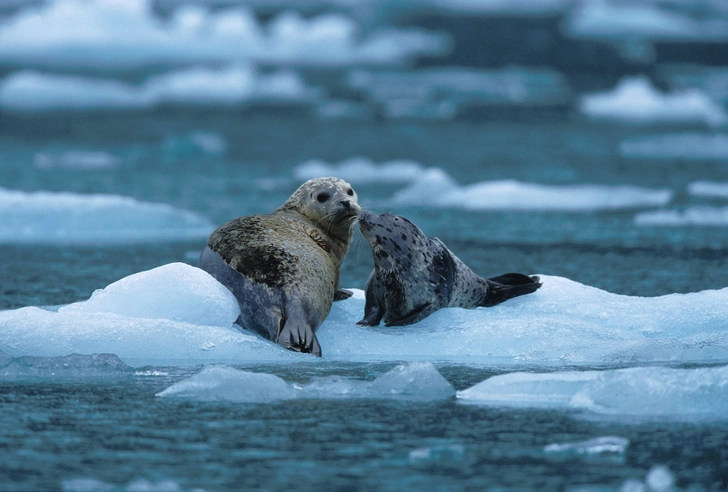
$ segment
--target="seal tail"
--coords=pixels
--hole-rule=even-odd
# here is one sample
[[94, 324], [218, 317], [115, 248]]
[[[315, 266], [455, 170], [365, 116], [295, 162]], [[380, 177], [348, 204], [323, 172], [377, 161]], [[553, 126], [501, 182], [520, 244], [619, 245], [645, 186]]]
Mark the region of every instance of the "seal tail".
[[516, 273], [508, 273], [503, 275], [486, 279], [487, 287], [486, 294], [480, 305], [484, 307], [491, 307], [499, 304], [512, 298], [532, 293], [539, 289], [542, 284], [538, 276], [532, 276]]

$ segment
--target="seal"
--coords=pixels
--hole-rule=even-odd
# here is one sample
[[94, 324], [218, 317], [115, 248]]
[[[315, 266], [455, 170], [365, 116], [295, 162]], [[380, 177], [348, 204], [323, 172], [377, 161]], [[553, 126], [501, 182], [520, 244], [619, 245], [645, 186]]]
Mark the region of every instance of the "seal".
[[293, 350], [321, 356], [321, 348], [314, 332], [328, 314], [334, 301], [348, 298], [352, 293], [339, 288], [340, 267], [348, 250], [357, 216], [360, 211], [357, 196], [350, 184], [338, 178], [316, 178], [308, 181], [299, 187], [282, 206], [269, 214], [240, 217], [224, 224], [211, 234], [200, 256], [199, 266], [227, 287], [237, 298], [241, 313], [238, 322], [244, 327], [268, 337], [274, 342]]
[[487, 279], [480, 277], [468, 267], [437, 238], [428, 238], [412, 221], [400, 216], [362, 211], [359, 216], [359, 227], [372, 249], [375, 267], [367, 280], [364, 318], [356, 324], [364, 326], [377, 326], [383, 318], [386, 326], [401, 326], [419, 322], [440, 308], [450, 307], [473, 308], [494, 306], [512, 298], [534, 292], [542, 285], [538, 277], [511, 273]]

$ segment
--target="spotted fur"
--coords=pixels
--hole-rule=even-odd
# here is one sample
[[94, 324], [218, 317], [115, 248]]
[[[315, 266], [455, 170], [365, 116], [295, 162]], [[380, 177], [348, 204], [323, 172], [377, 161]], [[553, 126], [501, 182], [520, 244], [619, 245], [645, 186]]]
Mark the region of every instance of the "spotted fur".
[[488, 279], [484, 279], [473, 272], [437, 238], [429, 238], [414, 224], [404, 217], [386, 214], [379, 215], [363, 210], [359, 216], [359, 227], [372, 249], [375, 266], [367, 282], [364, 318], [356, 324], [375, 327], [383, 319], [387, 326], [398, 326], [411, 324], [420, 321], [439, 309], [446, 307], [472, 308], [493, 306], [511, 298], [533, 292], [542, 286], [538, 277], [512, 273]]

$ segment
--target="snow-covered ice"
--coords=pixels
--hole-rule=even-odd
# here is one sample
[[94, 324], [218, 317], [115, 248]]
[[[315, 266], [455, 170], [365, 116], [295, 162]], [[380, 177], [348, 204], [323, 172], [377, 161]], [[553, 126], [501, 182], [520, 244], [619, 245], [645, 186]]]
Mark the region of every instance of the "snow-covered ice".
[[461, 186], [443, 170], [438, 168], [430, 168], [421, 173], [419, 177], [408, 186], [393, 195], [392, 204], [399, 205], [432, 206], [461, 208], [471, 210], [527, 210], [584, 212], [661, 206], [666, 204], [672, 199], [672, 191], [665, 189], [652, 189], [634, 186], [611, 186], [591, 184], [573, 185], [549, 185], [519, 182], [514, 180], [488, 181]]
[[459, 400], [468, 403], [506, 407], [531, 407], [581, 411], [604, 415], [630, 416], [650, 418], [714, 418], [725, 419], [728, 414], [728, 366], [687, 369], [656, 367], [638, 367], [597, 371], [573, 371], [546, 373], [532, 373], [518, 372], [495, 376], [457, 393]]
[[205, 367], [202, 371], [163, 390], [156, 396], [183, 398], [198, 400], [224, 400], [251, 403], [266, 403], [297, 398], [310, 399], [350, 399], [355, 398], [378, 399], [398, 399], [422, 401], [432, 401], [454, 398], [455, 390], [430, 362], [412, 362], [400, 365], [370, 382], [337, 376], [319, 377], [306, 384], [289, 383], [278, 377], [270, 374], [239, 370], [226, 366], [215, 366]]
[[646, 76], [631, 76], [622, 78], [613, 90], [602, 93], [587, 94], [581, 97], [579, 104], [581, 113], [590, 119], [609, 120], [641, 124], [667, 123], [671, 124], [702, 123], [709, 126], [720, 126], [728, 123], [728, 114], [722, 106], [708, 97], [705, 93], [698, 89], [688, 89], [667, 93], [663, 93], [656, 89]]
[[[693, 196], [704, 197], [724, 198], [728, 198], [728, 183], [724, 182], [697, 181], [689, 184], [688, 187], [688, 193]], [[726, 156], [728, 159], [728, 152]]]
[[449, 47], [449, 39], [443, 35], [416, 29], [383, 28], [364, 34], [354, 20], [342, 14], [328, 13], [306, 18], [291, 10], [278, 14], [265, 25], [260, 24], [251, 10], [242, 7], [210, 10], [198, 5], [183, 5], [176, 9], [168, 21], [152, 14], [152, 3], [145, 0], [53, 0], [24, 8], [0, 23], [0, 62], [69, 68], [139, 67], [157, 64], [168, 65], [178, 64], [248, 62], [282, 65], [346, 66], [356, 64], [399, 64], [423, 54], [436, 55], [446, 52]]
[[[543, 287], [534, 294], [513, 299], [496, 307], [467, 310], [455, 308], [440, 310], [418, 324], [397, 328], [365, 328], [354, 324], [363, 316], [364, 292], [355, 288], [353, 298], [335, 303], [331, 312], [317, 332], [324, 359], [349, 361], [418, 360], [481, 364], [525, 364], [537, 366], [663, 362], [728, 362], [728, 288], [647, 298], [616, 295], [560, 277], [542, 275]], [[232, 295], [205, 272], [183, 263], [174, 263], [125, 278], [96, 293], [89, 300], [52, 310], [30, 307], [0, 312], [0, 350], [11, 356], [57, 356], [102, 353], [116, 354], [127, 364], [270, 361], [275, 362], [316, 362], [315, 357], [290, 351], [233, 325], [239, 311]], [[580, 379], [589, 373], [578, 373]]]
[[163, 104], [192, 105], [196, 106], [237, 105], [258, 101], [271, 102], [304, 102], [316, 100], [323, 94], [320, 89], [307, 86], [297, 73], [287, 68], [270, 74], [261, 74], [252, 65], [232, 65], [218, 69], [198, 67], [181, 69], [150, 77], [138, 86], [111, 79], [101, 79], [75, 75], [60, 75], [27, 70], [14, 73], [0, 81], [0, 107], [14, 111], [33, 112], [67, 109], [147, 109]]
[[205, 238], [215, 229], [215, 225], [208, 219], [194, 212], [176, 208], [168, 204], [144, 202], [128, 197], [106, 194], [81, 194], [70, 192], [28, 192], [0, 188], [0, 243], [129, 243], [151, 241], [184, 240]]

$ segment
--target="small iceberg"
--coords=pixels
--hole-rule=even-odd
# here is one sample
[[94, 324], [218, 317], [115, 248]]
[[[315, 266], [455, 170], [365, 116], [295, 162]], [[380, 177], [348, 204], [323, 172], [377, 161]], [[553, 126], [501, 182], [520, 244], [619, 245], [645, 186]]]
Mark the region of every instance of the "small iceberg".
[[9, 244], [40, 243], [75, 244], [99, 244], [174, 241], [206, 238], [216, 227], [209, 219], [194, 212], [176, 208], [168, 204], [138, 201], [134, 198], [108, 194], [81, 194], [70, 192], [50, 192], [46, 191], [30, 192], [0, 188], [0, 243]]
[[612, 91], [583, 95], [579, 103], [581, 113], [589, 119], [608, 120], [641, 124], [654, 124], [658, 123], [675, 124], [700, 123], [713, 127], [728, 124], [728, 115], [723, 107], [711, 99], [699, 89], [686, 89], [665, 94], [655, 89], [646, 76], [624, 77]]
[[401, 399], [411, 401], [434, 401], [454, 398], [455, 390], [431, 363], [414, 362], [397, 366], [372, 381], [363, 381], [335, 376], [315, 378], [308, 384], [293, 384], [271, 374], [244, 371], [225, 366], [206, 367], [200, 372], [171, 386], [158, 394], [157, 397], [172, 397], [206, 401], [215, 400], [222, 400], [249, 403], [270, 403], [283, 400], [300, 399]]
[[426, 170], [407, 187], [395, 193], [391, 200], [392, 204], [400, 206], [428, 206], [460, 208], [470, 210], [558, 211], [565, 212], [587, 212], [661, 206], [669, 203], [672, 197], [672, 191], [665, 189], [651, 189], [633, 186], [611, 186], [586, 184], [578, 185], [549, 185], [521, 182], [513, 180], [487, 181], [461, 186], [443, 170], [438, 168], [432, 168]]
[[354, 184], [381, 183], [408, 183], [418, 178], [423, 173], [423, 166], [416, 162], [404, 160], [389, 161], [377, 164], [368, 159], [361, 157], [353, 157], [336, 164], [330, 164], [318, 159], [309, 160], [294, 167], [293, 175], [296, 180], [303, 181], [318, 177], [335, 176]]
[[493, 377], [457, 393], [458, 399], [465, 403], [504, 407], [549, 408], [574, 411], [583, 411], [594, 414], [666, 419], [726, 419], [728, 412], [728, 366], [689, 369], [676, 369], [661, 367], [637, 367], [626, 369], [595, 371], [573, 371], [546, 373], [534, 373], [516, 372]]
[[694, 226], [719, 227], [728, 226], [728, 207], [716, 207], [704, 205], [694, 205], [681, 210], [663, 209], [659, 210], [642, 212], [636, 215], [634, 219], [634, 223], [639, 226], [658, 226], [671, 227]]

